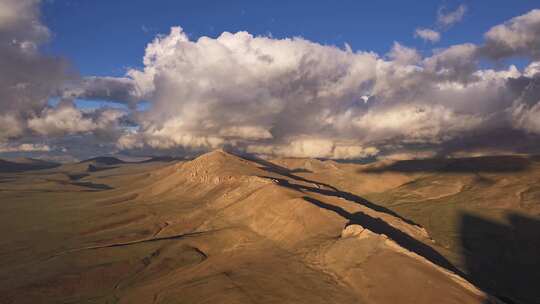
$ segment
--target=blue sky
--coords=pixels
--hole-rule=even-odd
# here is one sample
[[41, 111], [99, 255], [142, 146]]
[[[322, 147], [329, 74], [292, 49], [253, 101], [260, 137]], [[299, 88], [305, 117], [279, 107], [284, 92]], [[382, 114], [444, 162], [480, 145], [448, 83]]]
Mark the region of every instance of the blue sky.
[[[365, 50], [385, 54], [395, 41], [428, 53], [435, 48], [466, 42], [479, 43], [482, 39], [482, 35], [492, 26], [524, 13], [538, 6], [538, 1], [517, 0], [469, 1], [414, 1], [387, 1], [229, 1], [119, 0], [115, 1], [103, 0], [86, 1], [68, 0], [55, 0], [44, 3], [42, 8], [43, 20], [53, 34], [53, 40], [44, 48], [47, 52], [67, 57], [82, 75], [113, 76], [122, 76], [128, 67], [141, 67], [145, 47], [158, 33], [167, 34], [171, 26], [181, 25], [192, 39], [202, 36], [216, 37], [224, 31], [234, 32], [244, 30], [256, 35], [271, 35], [277, 38], [298, 36], [321, 43], [342, 46], [347, 43], [355, 50]], [[414, 30], [419, 27], [436, 27], [437, 11], [441, 8], [454, 9], [462, 4], [467, 5], [467, 12], [462, 21], [442, 33], [441, 42], [432, 45], [413, 37]]]

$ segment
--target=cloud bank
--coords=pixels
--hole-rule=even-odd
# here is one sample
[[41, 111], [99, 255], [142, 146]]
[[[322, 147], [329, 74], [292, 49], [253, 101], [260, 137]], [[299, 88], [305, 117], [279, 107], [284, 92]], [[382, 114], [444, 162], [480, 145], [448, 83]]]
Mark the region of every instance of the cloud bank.
[[[540, 48], [540, 10], [534, 10], [487, 31], [484, 44], [465, 43], [435, 50], [425, 57], [414, 49], [396, 42], [386, 55], [315, 43], [299, 37], [283, 39], [252, 35], [248, 32], [224, 33], [215, 38], [205, 37], [191, 40], [181, 27], [173, 27], [169, 34], [156, 37], [146, 48], [142, 69], [130, 69], [123, 78], [103, 77], [67, 77], [61, 61], [40, 55], [35, 47], [22, 46], [22, 42], [3, 44], [0, 55], [11, 53], [11, 60], [30, 60], [18, 78], [0, 71], [11, 89], [1, 91], [0, 102], [4, 110], [0, 111], [0, 140], [16, 145], [18, 140], [45, 138], [57, 146], [90, 144], [100, 146], [99, 151], [121, 151], [133, 153], [153, 153], [157, 151], [196, 153], [220, 147], [271, 156], [308, 157], [352, 159], [413, 152], [425, 155], [448, 155], [466, 150], [501, 149], [512, 152], [535, 151], [540, 128]], [[27, 6], [19, 8], [19, 1], [13, 1], [13, 15], [28, 16], [26, 21], [17, 17], [0, 17], [10, 21], [0, 21], [0, 27], [12, 34], [20, 34], [35, 45], [46, 40], [48, 31], [40, 23], [35, 1], [27, 1]], [[89, 111], [79, 110], [73, 102], [74, 98], [97, 99], [127, 105], [123, 110], [105, 108]], [[439, 13], [439, 23], [449, 26], [461, 20], [467, 8], [461, 7], [452, 13]], [[525, 68], [500, 65], [501, 61], [515, 56], [526, 57], [529, 62]], [[434, 42], [439, 39], [436, 34], [423, 29], [417, 36]], [[54, 107], [46, 105], [50, 96], [56, 96], [62, 100]], [[494, 69], [479, 65], [482, 60], [494, 60]], [[144, 110], [138, 110], [137, 105], [143, 99], [150, 105]], [[28, 24], [40, 25], [30, 34]]]
[[22, 143], [24, 144], [14, 145], [0, 144], [0, 153], [22, 152], [47, 152], [51, 151], [51, 147], [47, 145], [43, 144], [27, 143]]
[[[92, 113], [84, 113], [73, 105], [73, 98], [91, 98], [110, 99], [116, 102], [133, 103], [135, 98], [130, 98], [131, 91], [130, 80], [114, 78], [93, 78], [81, 79], [71, 69], [66, 60], [41, 54], [38, 47], [49, 40], [50, 34], [49, 29], [40, 21], [40, 0], [0, 0], [0, 87], [0, 145], [23, 138], [61, 136], [74, 133], [95, 132], [104, 129], [112, 130], [121, 115], [111, 114], [112, 110], [99, 110]], [[62, 98], [57, 107], [49, 106], [49, 100], [53, 97]]]
[[41, 55], [37, 49], [39, 45], [47, 40], [49, 36], [49, 30], [39, 21], [39, 2], [31, 0], [2, 0], [0, 4], [0, 64], [2, 68], [0, 72], [0, 142], [22, 135], [26, 128], [26, 119], [42, 109], [46, 104], [49, 98], [61, 85], [67, 78], [66, 72], [67, 66], [63, 60]]

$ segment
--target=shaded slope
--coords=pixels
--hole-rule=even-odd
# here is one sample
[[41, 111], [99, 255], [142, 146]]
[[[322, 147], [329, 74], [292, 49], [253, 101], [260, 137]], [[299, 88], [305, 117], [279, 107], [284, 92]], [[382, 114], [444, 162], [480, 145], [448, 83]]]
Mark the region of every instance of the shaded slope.
[[493, 173], [502, 172], [517, 172], [526, 170], [531, 164], [531, 160], [526, 156], [509, 155], [507, 156], [487, 156], [481, 157], [459, 158], [430, 159], [412, 160], [405, 160], [392, 162], [385, 164], [370, 166], [362, 170], [365, 172], [375, 173], [388, 171], [405, 172], [489, 172]]
[[539, 219], [516, 213], [508, 215], [508, 223], [502, 223], [487, 219], [474, 214], [466, 213], [461, 218], [462, 247], [464, 248], [466, 259], [466, 269], [472, 279], [482, 286], [488, 287], [509, 303], [540, 303], [540, 299], [537, 282], [540, 282], [540, 223]]

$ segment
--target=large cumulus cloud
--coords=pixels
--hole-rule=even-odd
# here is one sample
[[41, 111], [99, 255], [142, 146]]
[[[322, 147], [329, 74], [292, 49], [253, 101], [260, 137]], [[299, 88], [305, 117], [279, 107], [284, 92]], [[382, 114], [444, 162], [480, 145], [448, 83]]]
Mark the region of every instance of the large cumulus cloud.
[[341, 128], [331, 121], [338, 115], [351, 110], [355, 112], [361, 111], [364, 106], [362, 96], [369, 94], [370, 84], [376, 77], [378, 57], [371, 53], [354, 53], [329, 46], [324, 46], [298, 38], [277, 40], [266, 37], [254, 37], [247, 32], [225, 33], [215, 39], [204, 37], [191, 42], [181, 28], [175, 27], [169, 35], [157, 39], [147, 47], [144, 71], [133, 70], [129, 72], [142, 94], [151, 95], [152, 108], [138, 117], [141, 128], [136, 141], [124, 141], [136, 144], [144, 144], [157, 148], [169, 148], [174, 145], [213, 148], [226, 144], [242, 147], [255, 144], [284, 144], [299, 138], [333, 138], [333, 144], [338, 146], [351, 139], [352, 133], [336, 137]]
[[532, 82], [534, 65], [521, 72], [514, 65], [504, 69], [480, 69], [479, 62], [487, 45], [462, 44], [436, 50], [431, 56], [423, 57], [415, 50], [396, 43], [387, 56], [322, 45], [299, 38], [281, 39], [254, 36], [246, 32], [224, 33], [216, 38], [203, 37], [192, 41], [180, 27], [174, 27], [168, 35], [158, 37], [147, 46], [143, 70], [130, 70], [127, 74], [138, 94], [151, 100], [151, 109], [135, 116], [140, 128], [124, 135], [118, 142], [123, 149], [147, 147], [158, 149], [210, 149], [222, 146], [230, 146], [245, 151], [271, 155], [352, 158], [371, 156], [382, 151], [418, 145], [438, 149], [447, 142], [499, 128], [512, 128], [535, 133], [535, 100], [523, 107], [523, 89], [509, 83], [518, 79]]

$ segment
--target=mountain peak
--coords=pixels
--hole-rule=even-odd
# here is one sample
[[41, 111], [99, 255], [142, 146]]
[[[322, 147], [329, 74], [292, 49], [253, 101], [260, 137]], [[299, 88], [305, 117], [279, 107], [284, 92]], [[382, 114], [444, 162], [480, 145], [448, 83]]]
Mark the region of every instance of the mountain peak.
[[193, 161], [198, 161], [196, 162], [203, 161], [215, 161], [234, 160], [245, 161], [245, 160], [232, 153], [228, 152], [222, 148], [221, 148], [214, 150], [201, 155], [194, 159]]
[[190, 161], [180, 163], [175, 165], [175, 171], [184, 178], [199, 183], [205, 183], [218, 184], [226, 181], [230, 182], [242, 180], [251, 181], [255, 178], [257, 180], [261, 179], [256, 177], [265, 174], [256, 163], [245, 159], [222, 149], [216, 149], [216, 150], [206, 153]]

